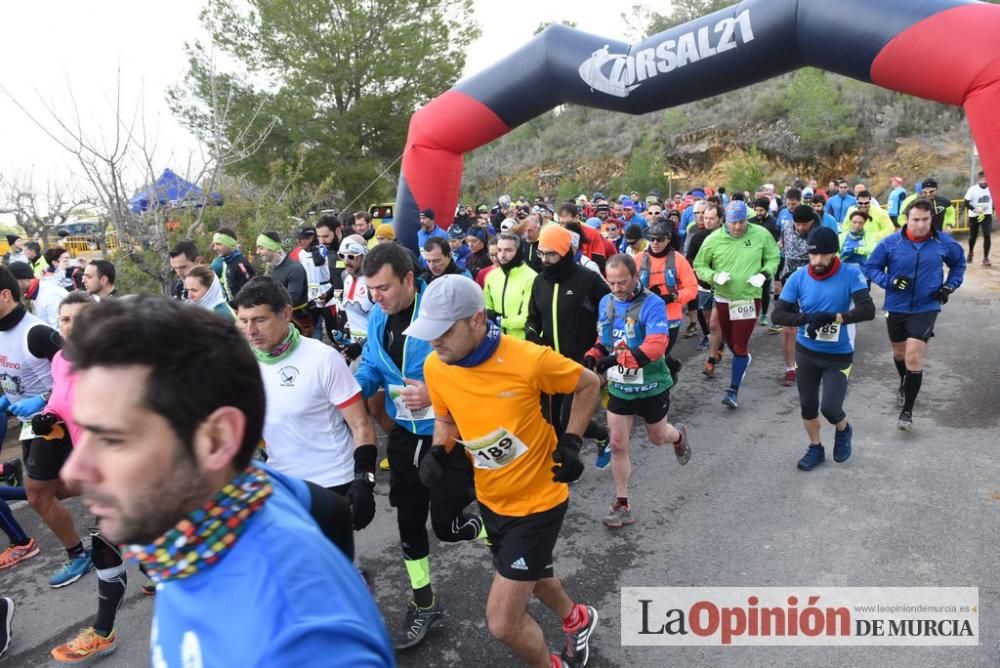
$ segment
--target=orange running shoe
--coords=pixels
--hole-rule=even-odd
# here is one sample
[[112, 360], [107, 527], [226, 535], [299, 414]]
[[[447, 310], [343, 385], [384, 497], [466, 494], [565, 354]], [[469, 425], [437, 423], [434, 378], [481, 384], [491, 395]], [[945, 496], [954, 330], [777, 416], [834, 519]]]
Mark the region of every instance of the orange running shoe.
[[12, 567], [19, 563], [39, 554], [40, 550], [38, 545], [35, 539], [31, 538], [27, 544], [21, 546], [11, 545], [0, 554], [0, 570]]
[[81, 630], [78, 635], [67, 643], [56, 647], [51, 652], [51, 656], [59, 664], [81, 664], [95, 658], [112, 654], [117, 649], [117, 636], [114, 630], [106, 637], [99, 635], [94, 628], [90, 627]]

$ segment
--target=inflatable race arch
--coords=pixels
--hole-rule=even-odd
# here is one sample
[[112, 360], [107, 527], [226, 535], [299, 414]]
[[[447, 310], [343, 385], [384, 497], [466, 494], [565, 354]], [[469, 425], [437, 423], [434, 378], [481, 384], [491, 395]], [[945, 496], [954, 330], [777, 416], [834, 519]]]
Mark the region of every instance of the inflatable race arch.
[[487, 143], [556, 106], [568, 103], [637, 115], [690, 102], [749, 85], [804, 66], [812, 66], [911, 95], [963, 107], [987, 174], [1000, 174], [1000, 12], [1000, 7], [972, 0], [748, 0], [629, 45], [559, 25], [550, 26], [522, 48], [431, 101], [412, 116], [403, 155], [393, 220], [400, 242], [415, 249], [419, 209], [434, 208], [440, 225], [447, 227], [458, 203], [464, 153]]

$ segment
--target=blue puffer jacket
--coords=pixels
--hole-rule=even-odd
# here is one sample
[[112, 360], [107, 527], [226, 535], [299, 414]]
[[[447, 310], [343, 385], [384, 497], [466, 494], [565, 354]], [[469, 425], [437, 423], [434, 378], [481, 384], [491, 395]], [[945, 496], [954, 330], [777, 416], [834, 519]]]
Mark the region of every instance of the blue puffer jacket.
[[[381, 306], [376, 305], [369, 314], [368, 335], [355, 377], [362, 389], [362, 394], [366, 399], [376, 393], [381, 389], [385, 389], [385, 407], [387, 414], [401, 426], [412, 433], [429, 436], [433, 433], [434, 417], [418, 420], [403, 420], [397, 419], [395, 406], [389, 389], [390, 385], [404, 385], [403, 378], [424, 381], [423, 365], [432, 348], [429, 343], [412, 337], [406, 337], [403, 351], [403, 371], [398, 368], [383, 345], [384, 335], [387, 324], [388, 316]], [[420, 301], [427, 285], [419, 278], [416, 282], [417, 289], [413, 312], [414, 318], [419, 311]]]
[[[863, 269], [866, 276], [886, 291], [884, 307], [890, 313], [917, 313], [941, 310], [941, 304], [933, 297], [941, 287], [946, 285], [954, 290], [962, 284], [966, 266], [964, 251], [961, 245], [948, 234], [932, 230], [931, 238], [921, 243], [914, 243], [905, 236], [905, 225], [901, 230], [883, 239], [871, 254]], [[905, 290], [896, 290], [891, 284], [893, 280], [902, 277], [910, 279], [910, 286]], [[944, 275], [943, 264], [950, 268], [946, 279]]]

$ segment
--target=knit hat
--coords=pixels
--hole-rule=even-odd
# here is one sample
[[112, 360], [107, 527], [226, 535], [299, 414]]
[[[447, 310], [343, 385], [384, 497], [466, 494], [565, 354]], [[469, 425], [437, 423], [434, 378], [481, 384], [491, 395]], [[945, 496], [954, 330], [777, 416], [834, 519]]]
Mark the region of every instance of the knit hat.
[[427, 208], [420, 211], [420, 216], [425, 217], [431, 220], [435, 220], [435, 212], [431, 209]]
[[10, 246], [13, 246], [16, 241], [21, 238], [21, 237], [15, 234], [9, 234], [5, 236]]
[[585, 222], [586, 225], [594, 229], [600, 229], [601, 225], [601, 219], [594, 217], [589, 217]]
[[792, 217], [794, 222], [799, 223], [807, 223], [816, 221], [816, 213], [810, 205], [803, 204], [798, 206], [794, 209]]
[[544, 248], [557, 252], [560, 256], [564, 256], [570, 252], [571, 244], [571, 234], [568, 230], [557, 224], [553, 223], [543, 227], [539, 235], [538, 244], [539, 249]]
[[396, 234], [394, 229], [392, 225], [387, 223], [383, 223], [376, 228], [375, 233], [375, 237], [382, 237], [387, 239], [396, 240]]
[[487, 244], [488, 236], [487, 232], [484, 228], [476, 226], [472, 226], [465, 233], [466, 237], [474, 237], [480, 240], [483, 244]]
[[672, 231], [666, 221], [661, 219], [658, 219], [651, 223], [650, 223], [647, 229], [647, 238], [658, 237], [666, 237], [668, 240], [672, 235]]
[[453, 224], [448, 230], [448, 235], [449, 239], [454, 240], [461, 240], [465, 238], [465, 231], [461, 226], [457, 224]]
[[808, 238], [808, 254], [834, 254], [839, 252], [839, 239], [837, 234], [832, 229], [822, 226], [812, 232]]

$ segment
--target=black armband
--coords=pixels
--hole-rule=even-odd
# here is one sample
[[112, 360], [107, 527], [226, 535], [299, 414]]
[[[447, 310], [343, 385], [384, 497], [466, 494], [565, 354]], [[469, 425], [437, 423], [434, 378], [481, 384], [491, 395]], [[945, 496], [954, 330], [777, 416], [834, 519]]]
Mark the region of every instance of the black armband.
[[636, 360], [640, 367], [645, 367], [653, 361], [638, 347], [634, 348], [630, 348], [630, 352]]
[[844, 324], [848, 324], [873, 320], [876, 314], [876, 308], [868, 289], [863, 289], [852, 294], [852, 299], [854, 303], [854, 308], [847, 312], [840, 315]]

